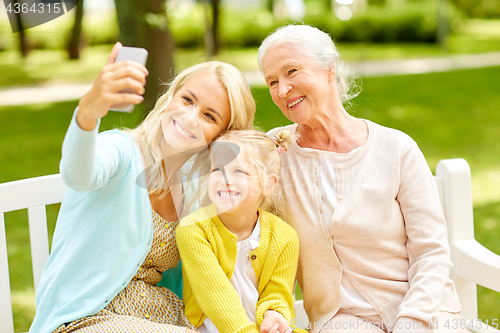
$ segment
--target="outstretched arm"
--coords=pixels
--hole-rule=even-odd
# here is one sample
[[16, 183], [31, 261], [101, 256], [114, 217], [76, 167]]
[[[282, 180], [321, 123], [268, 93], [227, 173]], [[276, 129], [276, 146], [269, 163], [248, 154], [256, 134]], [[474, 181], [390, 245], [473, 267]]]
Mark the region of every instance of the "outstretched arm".
[[[118, 51], [122, 46], [118, 42], [113, 48], [106, 64], [101, 71], [90, 91], [81, 99], [64, 140], [62, 152], [63, 157], [60, 164], [60, 172], [66, 185], [78, 191], [89, 191], [104, 186], [116, 171], [121, 162], [119, 137], [109, 143], [107, 139], [99, 140], [97, 136], [100, 118], [104, 117], [112, 105], [123, 102], [138, 104], [143, 99], [139, 94], [144, 93], [145, 78], [147, 71], [144, 66], [134, 62], [126, 61], [113, 64]], [[132, 88], [137, 94], [118, 93], [125, 88]]]
[[[132, 61], [122, 61], [114, 63], [119, 49], [123, 46], [118, 42], [114, 46], [108, 58], [106, 65], [102, 68], [100, 73], [89, 92], [83, 96], [78, 105], [79, 107], [76, 119], [79, 126], [84, 130], [89, 131], [95, 128], [98, 120], [105, 116], [112, 105], [119, 104], [138, 104], [143, 101], [144, 87], [146, 83], [145, 77], [148, 75], [147, 69], [139, 63]], [[137, 93], [120, 93], [123, 89], [132, 88]]]

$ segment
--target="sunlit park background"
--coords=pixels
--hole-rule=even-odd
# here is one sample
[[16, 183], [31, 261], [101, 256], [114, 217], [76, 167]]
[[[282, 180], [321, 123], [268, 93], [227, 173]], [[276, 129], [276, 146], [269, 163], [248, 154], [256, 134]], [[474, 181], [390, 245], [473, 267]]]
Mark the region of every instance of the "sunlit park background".
[[[150, 54], [148, 64], [151, 74], [148, 80], [146, 101], [131, 114], [113, 113], [104, 118], [100, 129], [135, 126], [149, 109], [156, 95], [158, 83], [168, 81], [172, 73], [200, 61], [215, 59], [233, 63], [250, 77], [258, 107], [256, 124], [266, 130], [289, 122], [274, 105], [257, 75], [256, 50], [265, 36], [283, 23], [298, 21], [314, 25], [331, 34], [345, 60], [360, 69], [366, 64], [384, 69], [403, 59], [455, 59], [456, 55], [489, 54], [500, 51], [500, 1], [494, 0], [234, 0], [195, 1], [191, 0], [120, 0], [116, 5], [111, 1], [85, 0], [74, 9], [58, 19], [23, 32], [12, 33], [5, 7], [0, 7], [0, 97], [0, 153], [0, 183], [26, 178], [57, 173], [62, 141], [78, 98], [60, 102], [63, 88], [74, 85], [91, 83], [104, 63], [113, 43], [120, 39], [125, 45], [146, 47]], [[500, 67], [486, 67], [479, 58], [470, 58], [470, 64], [458, 70], [407, 75], [384, 75], [383, 70], [376, 76], [362, 75], [363, 92], [348, 109], [353, 115], [404, 131], [415, 139], [423, 151], [433, 171], [439, 159], [463, 157], [471, 164], [476, 238], [489, 249], [500, 254], [500, 103]], [[26, 212], [18, 211], [6, 214], [6, 228], [16, 332], [27, 330], [34, 315], [34, 300]], [[486, 320], [500, 319], [500, 295], [479, 286], [479, 319]], [[38, 90], [28, 90], [15, 101], [8, 97], [26, 87], [51, 87], [43, 98], [46, 102], [33, 102]], [[49, 232], [53, 232], [58, 206], [52, 206], [48, 211], [50, 221]]]

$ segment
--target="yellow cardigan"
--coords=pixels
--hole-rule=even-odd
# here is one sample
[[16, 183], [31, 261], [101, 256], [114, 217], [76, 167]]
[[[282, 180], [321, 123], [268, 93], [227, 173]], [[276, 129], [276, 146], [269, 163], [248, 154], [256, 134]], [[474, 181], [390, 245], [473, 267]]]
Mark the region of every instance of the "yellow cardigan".
[[[235, 266], [237, 250], [237, 237], [226, 228], [217, 215], [215, 205], [200, 209], [182, 219], [176, 231], [176, 237], [182, 263], [183, 273], [185, 313], [195, 327], [199, 327], [208, 316], [221, 333], [258, 333], [265, 311], [272, 310], [279, 312], [289, 321], [295, 317], [293, 306], [293, 291], [298, 261], [299, 242], [296, 232], [280, 218], [268, 212], [259, 210], [261, 230], [259, 247], [249, 254], [257, 277], [259, 298], [256, 309], [256, 324], [249, 321], [237, 292], [229, 281]], [[294, 328], [294, 332], [305, 332], [305, 331]]]

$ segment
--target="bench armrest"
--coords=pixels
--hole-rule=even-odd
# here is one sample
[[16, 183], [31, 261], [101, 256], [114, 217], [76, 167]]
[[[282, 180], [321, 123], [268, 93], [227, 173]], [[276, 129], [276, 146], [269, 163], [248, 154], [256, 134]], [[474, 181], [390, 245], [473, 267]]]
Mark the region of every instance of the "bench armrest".
[[479, 243], [474, 239], [469, 239], [465, 240], [458, 240], [454, 241], [450, 244], [452, 249], [452, 261], [455, 265], [451, 272], [455, 275], [474, 282], [487, 288], [500, 292], [500, 255], [498, 255], [489, 250]]

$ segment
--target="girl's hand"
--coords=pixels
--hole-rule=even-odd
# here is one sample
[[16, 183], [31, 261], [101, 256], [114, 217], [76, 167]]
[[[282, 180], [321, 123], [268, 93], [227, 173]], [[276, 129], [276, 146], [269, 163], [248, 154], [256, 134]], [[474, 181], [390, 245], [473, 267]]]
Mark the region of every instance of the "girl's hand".
[[264, 318], [260, 327], [260, 333], [291, 333], [290, 323], [287, 321], [281, 313], [271, 310], [267, 310], [264, 315]]
[[[77, 123], [83, 129], [88, 131], [95, 128], [97, 120], [107, 115], [109, 109], [112, 105], [119, 104], [140, 104], [143, 100], [142, 94], [145, 92], [146, 76], [149, 74], [146, 68], [140, 64], [132, 61], [121, 61], [118, 63], [114, 63], [119, 49], [123, 46], [118, 41], [112, 49], [106, 64], [102, 69], [89, 92], [83, 96], [79, 103], [79, 108], [77, 114]], [[127, 88], [131, 88], [136, 94], [124, 93], [120, 93], [120, 91]]]

